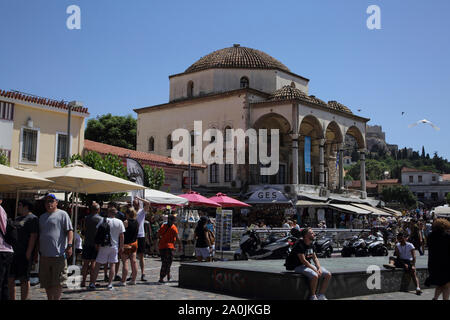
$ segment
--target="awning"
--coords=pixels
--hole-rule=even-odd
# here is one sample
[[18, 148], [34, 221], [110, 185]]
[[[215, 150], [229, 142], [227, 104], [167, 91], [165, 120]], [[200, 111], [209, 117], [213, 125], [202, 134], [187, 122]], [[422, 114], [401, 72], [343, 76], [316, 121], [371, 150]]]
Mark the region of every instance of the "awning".
[[439, 206], [441, 207], [436, 207], [434, 211], [436, 215], [441, 216], [446, 215], [450, 215], [450, 207], [448, 206]]
[[253, 192], [253, 193], [246, 202], [246, 203], [251, 204], [285, 204], [283, 203], [290, 204], [288, 203], [293, 204], [292, 203], [281, 191], [271, 188], [265, 188], [267, 189], [263, 189]]
[[379, 210], [381, 209], [376, 208], [363, 204], [352, 203], [352, 205], [360, 208], [366, 210], [371, 211], [373, 215], [387, 216], [391, 216], [393, 215], [386, 212]]
[[346, 211], [355, 214], [359, 214], [366, 215], [371, 214], [371, 211], [365, 210], [361, 208], [355, 206], [344, 204], [328, 204], [329, 207], [334, 208], [340, 210]]
[[304, 198], [312, 200], [316, 200], [326, 202], [328, 199], [328, 197], [321, 197], [317, 195], [309, 193], [299, 193], [298, 196], [300, 198]]
[[402, 216], [402, 213], [401, 212], [387, 207], [383, 207], [382, 210], [389, 212], [395, 215], [396, 216]]
[[328, 205], [327, 203], [323, 202], [316, 202], [304, 200], [299, 200], [296, 202], [296, 206], [303, 207], [327, 207]]

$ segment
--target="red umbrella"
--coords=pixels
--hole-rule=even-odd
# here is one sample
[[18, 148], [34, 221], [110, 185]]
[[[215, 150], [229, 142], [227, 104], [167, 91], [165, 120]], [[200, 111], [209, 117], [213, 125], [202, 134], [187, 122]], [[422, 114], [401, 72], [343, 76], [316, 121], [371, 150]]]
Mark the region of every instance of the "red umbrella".
[[217, 193], [216, 196], [214, 196], [208, 199], [214, 201], [219, 204], [223, 207], [225, 208], [232, 207], [252, 207], [248, 204], [240, 201], [233, 198], [229, 197], [225, 194], [221, 193]]
[[185, 198], [189, 200], [189, 204], [192, 206], [196, 206], [215, 207], [220, 207], [222, 206], [218, 203], [203, 196], [196, 192], [192, 191], [189, 192], [178, 196]]

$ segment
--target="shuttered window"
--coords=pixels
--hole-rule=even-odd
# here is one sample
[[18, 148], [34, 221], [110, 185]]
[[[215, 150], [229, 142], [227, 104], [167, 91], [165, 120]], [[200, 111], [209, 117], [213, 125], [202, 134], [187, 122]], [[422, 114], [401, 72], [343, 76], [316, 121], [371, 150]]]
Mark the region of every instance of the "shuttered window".
[[14, 117], [14, 104], [1, 101], [0, 102], [0, 119], [6, 120], [13, 121]]

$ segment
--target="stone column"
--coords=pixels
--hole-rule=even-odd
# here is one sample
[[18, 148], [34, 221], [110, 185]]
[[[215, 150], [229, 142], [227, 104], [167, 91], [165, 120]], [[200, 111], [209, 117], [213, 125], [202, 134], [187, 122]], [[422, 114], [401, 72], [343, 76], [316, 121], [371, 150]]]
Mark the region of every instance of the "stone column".
[[298, 164], [298, 139], [299, 135], [297, 134], [292, 134], [292, 159], [293, 163], [292, 170], [292, 174], [293, 178], [292, 183], [295, 185], [299, 184]]
[[362, 197], [364, 200], [367, 196], [366, 187], [366, 177], [365, 158], [365, 150], [363, 149], [361, 150], [360, 151], [360, 177], [361, 185]]
[[344, 189], [345, 185], [344, 184], [344, 168], [343, 155], [344, 151], [343, 148], [343, 144], [339, 144], [341, 145], [338, 145], [339, 149], [339, 190]]
[[325, 139], [320, 139], [319, 150], [319, 183], [320, 187], [324, 187], [325, 185], [325, 178], [324, 159], [324, 151]]

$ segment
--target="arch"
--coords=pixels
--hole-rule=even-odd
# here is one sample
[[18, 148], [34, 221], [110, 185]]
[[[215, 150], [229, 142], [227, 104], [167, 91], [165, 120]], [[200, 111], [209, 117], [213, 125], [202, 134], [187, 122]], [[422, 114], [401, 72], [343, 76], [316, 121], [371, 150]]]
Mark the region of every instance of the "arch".
[[344, 142], [344, 140], [342, 132], [339, 126], [335, 121], [331, 121], [327, 126], [325, 132], [324, 137], [328, 142], [333, 143], [340, 143]]
[[155, 148], [154, 147], [154, 138], [152, 137], [150, 137], [148, 141], [148, 150], [149, 152], [153, 152]]
[[187, 85], [187, 96], [189, 97], [193, 97], [194, 89], [194, 84], [192, 80], [190, 80]]
[[240, 88], [249, 88], [249, 81], [248, 77], [244, 76], [242, 78], [241, 76], [240, 83]]
[[311, 115], [308, 115], [304, 117], [300, 123], [299, 130], [299, 134], [302, 136], [309, 136], [315, 139], [319, 139], [324, 138], [322, 126], [320, 122], [316, 117]]
[[356, 141], [359, 149], [365, 149], [365, 141], [364, 137], [359, 129], [355, 126], [352, 126], [347, 129], [345, 134], [346, 136], [349, 135], [353, 137]]
[[231, 126], [227, 125], [224, 129], [223, 138], [224, 136], [224, 142], [229, 141], [231, 140], [231, 136], [227, 135], [227, 130], [231, 130], [232, 129]]
[[288, 133], [292, 130], [290, 122], [283, 116], [279, 114], [275, 113], [269, 113], [262, 116], [255, 121], [253, 125], [253, 128], [258, 129], [280, 129], [280, 134], [283, 133], [287, 134]]

